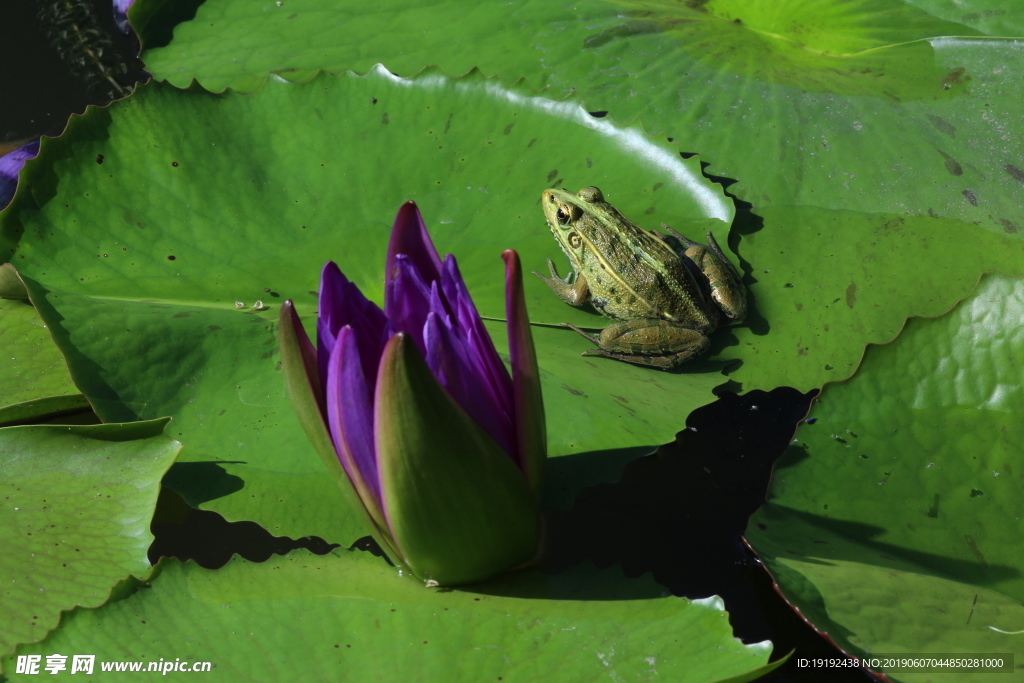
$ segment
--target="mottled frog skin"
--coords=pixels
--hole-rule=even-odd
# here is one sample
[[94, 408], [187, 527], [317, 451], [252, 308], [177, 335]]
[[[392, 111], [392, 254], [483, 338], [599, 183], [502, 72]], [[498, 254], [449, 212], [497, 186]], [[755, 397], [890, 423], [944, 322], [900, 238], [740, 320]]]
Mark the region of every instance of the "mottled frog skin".
[[670, 369], [704, 353], [709, 345], [708, 335], [715, 330], [722, 315], [731, 320], [741, 321], [746, 315], [746, 294], [739, 275], [708, 232], [708, 247], [689, 240], [663, 224], [682, 246], [674, 248], [663, 235], [637, 227], [606, 201], [598, 187], [587, 187], [575, 194], [561, 189], [547, 189], [542, 195], [542, 206], [548, 226], [570, 261], [573, 269], [564, 280], [558, 277], [553, 261], [548, 261], [550, 278], [535, 272], [564, 302], [577, 307], [589, 302], [600, 312], [618, 322], [604, 329], [599, 336], [593, 336], [572, 325], [562, 323], [592, 341], [598, 348], [586, 351], [583, 355], [600, 355], [632, 363]]

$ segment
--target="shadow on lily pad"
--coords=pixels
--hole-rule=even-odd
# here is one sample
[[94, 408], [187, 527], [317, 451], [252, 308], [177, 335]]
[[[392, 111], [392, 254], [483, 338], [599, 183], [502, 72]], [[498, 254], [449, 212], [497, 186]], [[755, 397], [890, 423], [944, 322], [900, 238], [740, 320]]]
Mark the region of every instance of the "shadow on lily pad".
[[227, 464], [247, 464], [240, 461], [225, 461], [211, 462], [177, 462], [172, 466], [163, 479], [164, 486], [182, 495], [189, 504], [194, 506], [229, 495], [243, 489], [246, 484], [243, 479], [228, 472], [222, 465]]

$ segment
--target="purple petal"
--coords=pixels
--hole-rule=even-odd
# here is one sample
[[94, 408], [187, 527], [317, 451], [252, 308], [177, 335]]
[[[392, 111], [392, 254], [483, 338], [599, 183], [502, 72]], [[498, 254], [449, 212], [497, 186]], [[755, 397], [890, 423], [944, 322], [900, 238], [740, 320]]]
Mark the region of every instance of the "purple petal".
[[463, 409], [469, 412], [467, 404], [472, 392], [472, 373], [467, 366], [464, 344], [457, 330], [451, 330], [439, 314], [432, 312], [428, 315], [424, 330], [424, 339], [427, 350], [425, 357], [428, 366], [440, 383]]
[[427, 316], [431, 309], [431, 299], [436, 300], [439, 295], [429, 281], [424, 278], [410, 258], [403, 253], [395, 256], [394, 269], [394, 278], [385, 284], [385, 310], [394, 330], [404, 332], [411, 336], [421, 353], [425, 356], [425, 348], [423, 342], [423, 331]]
[[373, 429], [373, 397], [374, 385], [369, 384], [363, 370], [356, 331], [349, 325], [341, 329], [329, 360], [326, 389], [327, 415], [332, 437], [345, 470], [371, 515], [381, 522], [380, 485], [376, 457]]
[[113, 14], [118, 27], [123, 33], [128, 33], [130, 26], [127, 16], [128, 10], [135, 0], [113, 0]]
[[37, 156], [39, 148], [39, 140], [35, 140], [7, 154], [0, 157], [0, 209], [6, 206], [13, 196], [16, 190], [18, 182], [18, 176], [26, 161]]
[[481, 381], [495, 398], [495, 403], [511, 419], [513, 409], [512, 396], [512, 384], [507, 369], [499, 356], [465, 285], [454, 256], [447, 255], [442, 272], [442, 287], [453, 306], [457, 324], [462, 330], [475, 362], [475, 370]]
[[0, 174], [15, 179], [27, 160], [33, 158], [38, 154], [40, 142], [39, 140], [34, 140], [0, 157]]
[[318, 318], [317, 323], [317, 332], [318, 368], [321, 384], [326, 384], [329, 361], [336, 344], [336, 337], [330, 331], [328, 322], [322, 318]]
[[375, 382], [377, 365], [383, 346], [390, 334], [389, 322], [383, 311], [364, 296], [356, 285], [348, 281], [334, 262], [328, 262], [322, 270], [317, 328], [321, 378], [327, 379], [327, 362], [333, 350], [338, 333], [345, 326], [351, 326], [355, 331], [364, 368], [364, 373], [371, 385]]
[[415, 202], [407, 201], [400, 209], [395, 220], [390, 239], [386, 260], [385, 283], [389, 283], [395, 279], [397, 275], [395, 268], [398, 255], [405, 255], [411, 259], [424, 281], [431, 282], [438, 280], [440, 276], [441, 260], [431, 240]]
[[328, 261], [322, 269], [318, 299], [317, 344], [321, 377], [326, 381], [327, 371], [327, 364], [333, 350], [337, 334], [343, 325], [340, 321], [344, 297], [344, 288], [349, 282], [334, 262]]
[[451, 319], [453, 311], [438, 282], [435, 281], [431, 283], [431, 294], [430, 298], [429, 311], [437, 314], [447, 319]]
[[354, 320], [365, 319], [375, 332], [382, 330], [386, 324], [387, 318], [382, 310], [362, 294], [358, 287], [349, 281], [334, 262], [327, 262], [322, 271], [319, 299], [319, 318], [327, 320], [329, 329], [335, 337], [342, 326], [351, 324]]
[[432, 312], [428, 317], [424, 333], [424, 338], [427, 351], [425, 358], [428, 366], [439, 382], [466, 413], [493, 438], [498, 445], [514, 460], [513, 426], [492, 392], [488, 391], [487, 384], [481, 380], [473, 355], [467, 347], [460, 330], [449, 324], [439, 315]]

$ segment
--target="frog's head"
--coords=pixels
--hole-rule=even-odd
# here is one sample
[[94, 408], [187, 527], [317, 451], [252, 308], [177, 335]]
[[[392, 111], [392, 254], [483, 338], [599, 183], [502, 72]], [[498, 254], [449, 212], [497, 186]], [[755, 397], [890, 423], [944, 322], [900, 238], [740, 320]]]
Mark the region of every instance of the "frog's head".
[[553, 188], [544, 191], [542, 195], [542, 207], [548, 225], [556, 239], [567, 253], [580, 247], [579, 231], [587, 231], [586, 225], [599, 214], [604, 213], [605, 203], [600, 189], [596, 187], [587, 187], [574, 194], [566, 190]]
[[567, 231], [585, 214], [595, 210], [595, 205], [604, 203], [603, 195], [600, 189], [596, 187], [585, 187], [575, 194], [565, 190], [553, 188], [544, 191], [542, 195], [542, 207], [549, 226], [553, 229], [560, 228]]

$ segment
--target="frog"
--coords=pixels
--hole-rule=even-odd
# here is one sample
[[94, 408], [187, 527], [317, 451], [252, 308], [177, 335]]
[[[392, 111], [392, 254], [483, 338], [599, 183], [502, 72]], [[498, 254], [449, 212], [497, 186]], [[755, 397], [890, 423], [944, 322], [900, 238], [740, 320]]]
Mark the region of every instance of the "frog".
[[596, 311], [615, 321], [596, 336], [568, 323], [561, 323], [596, 344], [581, 355], [598, 355], [634, 364], [669, 370], [704, 354], [710, 346], [709, 336], [723, 318], [737, 322], [744, 320], [747, 305], [746, 294], [740, 275], [708, 231], [706, 246], [688, 239], [663, 222], [662, 227], [675, 238], [638, 227], [607, 201], [598, 187], [586, 187], [575, 193], [553, 187], [542, 192], [541, 203], [547, 224], [572, 266], [566, 278], [560, 278], [552, 260], [547, 260], [550, 277], [534, 271], [562, 301], [577, 308], [590, 303]]

